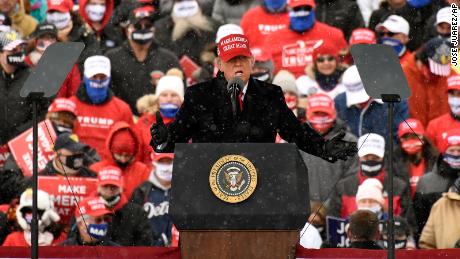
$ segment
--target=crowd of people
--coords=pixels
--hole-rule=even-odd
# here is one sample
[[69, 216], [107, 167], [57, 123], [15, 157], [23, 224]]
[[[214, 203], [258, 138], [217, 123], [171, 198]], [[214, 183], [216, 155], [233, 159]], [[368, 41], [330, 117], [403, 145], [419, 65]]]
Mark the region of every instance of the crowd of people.
[[[174, 121], [189, 87], [216, 77], [224, 80], [216, 62], [219, 41], [229, 35], [242, 33], [248, 39], [253, 59], [252, 78], [280, 86], [287, 106], [300, 121], [310, 127], [326, 140], [345, 130], [344, 140], [357, 142], [358, 154], [348, 160], [331, 163], [313, 155], [301, 152], [308, 169], [311, 209], [300, 243], [306, 247], [331, 247], [326, 230], [327, 216], [349, 219], [347, 232], [351, 247], [378, 249], [387, 247], [388, 191], [388, 168], [390, 158], [393, 162], [397, 249], [451, 248], [460, 246], [460, 225], [455, 222], [460, 213], [460, 69], [451, 65], [451, 4], [460, 4], [458, 0], [370, 0], [170, 0], [0, 0], [0, 244], [7, 246], [31, 246], [32, 199], [31, 180], [9, 149], [8, 143], [32, 126], [32, 105], [20, 97], [20, 90], [47, 48], [55, 42], [83, 42], [86, 46], [54, 98], [39, 102], [39, 118], [51, 122], [55, 134], [53, 155], [38, 176], [89, 178], [95, 180], [96, 190], [77, 202], [69, 222], [64, 222], [56, 211], [53, 194], [40, 189], [38, 193], [39, 245], [177, 246], [180, 235], [168, 214], [174, 154], [153, 152], [150, 128], [158, 120], [157, 111], [166, 125]], [[395, 104], [394, 128], [387, 129], [388, 106], [381, 101], [368, 96], [350, 52], [352, 44], [377, 44], [390, 45], [397, 54], [412, 94], [410, 98]], [[387, 156], [390, 129], [394, 135], [395, 157]], [[276, 143], [286, 142], [278, 135]]]

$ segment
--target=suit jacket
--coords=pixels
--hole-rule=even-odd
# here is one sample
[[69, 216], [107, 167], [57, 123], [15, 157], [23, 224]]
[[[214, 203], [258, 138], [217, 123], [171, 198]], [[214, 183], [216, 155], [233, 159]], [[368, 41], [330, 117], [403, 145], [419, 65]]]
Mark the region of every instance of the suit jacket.
[[233, 119], [231, 100], [227, 90], [227, 83], [225, 79], [217, 77], [205, 82], [187, 88], [184, 101], [173, 122], [168, 126], [169, 134], [168, 144], [158, 152], [172, 152], [174, 148], [174, 143], [188, 143], [191, 139], [193, 143], [237, 143], [241, 142], [260, 143], [274, 143], [278, 132], [285, 141], [296, 143], [299, 148], [308, 153], [318, 156], [323, 157], [324, 139], [309, 126], [301, 123], [287, 106], [281, 88], [278, 86], [250, 78], [244, 99], [242, 112], [237, 117]]

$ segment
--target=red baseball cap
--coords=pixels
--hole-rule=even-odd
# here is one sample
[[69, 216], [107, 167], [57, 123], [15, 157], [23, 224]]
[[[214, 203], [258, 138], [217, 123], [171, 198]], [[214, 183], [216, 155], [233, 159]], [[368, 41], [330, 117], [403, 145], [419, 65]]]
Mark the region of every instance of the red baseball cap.
[[288, 0], [288, 6], [292, 8], [298, 7], [301, 6], [311, 6], [313, 9], [316, 5], [314, 0]]
[[316, 60], [319, 55], [329, 55], [334, 56], [337, 60], [338, 56], [338, 50], [336, 46], [329, 41], [322, 40], [322, 42], [320, 45], [313, 49], [313, 60]]
[[224, 37], [219, 41], [218, 46], [218, 56], [225, 62], [226, 62], [235, 57], [239, 56], [252, 57], [252, 54], [249, 47], [249, 42], [246, 36], [242, 34], [231, 34]]
[[94, 197], [88, 197], [84, 199], [79, 202], [79, 206], [75, 208], [75, 216], [77, 217], [81, 216], [88, 215], [95, 217], [103, 216], [104, 215], [109, 214], [113, 214], [114, 213], [106, 208], [106, 203], [101, 197], [97, 196], [98, 197], [92, 196]]
[[66, 98], [56, 98], [53, 102], [48, 109], [48, 112], [63, 112], [63, 111], [72, 113], [72, 114], [76, 115], [76, 107], [75, 103], [71, 100]]
[[447, 84], [447, 90], [460, 90], [460, 75], [452, 75], [448, 77]]
[[163, 158], [167, 158], [174, 159], [174, 153], [158, 153], [154, 152], [152, 153], [153, 161], [158, 161]]
[[460, 146], [460, 128], [454, 128], [446, 132], [446, 136], [442, 139], [441, 143], [441, 147], [440, 149], [441, 153], [445, 153], [448, 148], [452, 146]]
[[112, 166], [108, 166], [103, 168], [98, 172], [98, 181], [96, 185], [101, 186], [109, 184], [117, 186], [123, 188], [124, 185], [123, 180], [122, 171], [118, 167]]
[[73, 9], [73, 5], [74, 5], [72, 0], [47, 0], [47, 3], [48, 11], [56, 11], [64, 13], [69, 12]]
[[366, 28], [358, 28], [354, 30], [353, 30], [350, 37], [349, 41], [349, 45], [360, 44], [376, 44], [377, 42], [376, 36], [374, 32], [374, 31], [371, 30]]
[[400, 138], [406, 134], [409, 133], [414, 133], [419, 135], [423, 135], [425, 134], [425, 130], [423, 125], [418, 119], [412, 118], [410, 118], [405, 121], [407, 122], [402, 121], [399, 126], [398, 131], [398, 138]]
[[307, 102], [307, 118], [311, 118], [312, 117], [314, 112], [323, 112], [328, 114], [333, 117], [334, 120], [336, 117], [336, 110], [335, 108], [333, 99], [326, 94], [322, 93], [318, 93], [312, 95], [308, 97]]

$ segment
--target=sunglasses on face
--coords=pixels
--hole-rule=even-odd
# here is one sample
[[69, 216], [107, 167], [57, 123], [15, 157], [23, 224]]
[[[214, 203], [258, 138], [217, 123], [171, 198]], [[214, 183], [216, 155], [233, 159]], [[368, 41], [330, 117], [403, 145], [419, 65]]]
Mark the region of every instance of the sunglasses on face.
[[380, 32], [377, 34], [381, 37], [386, 37], [384, 36], [392, 37], [397, 33], [389, 32]]
[[336, 59], [332, 56], [319, 56], [316, 60], [316, 62], [321, 63], [325, 62], [326, 61], [331, 62], [335, 60]]

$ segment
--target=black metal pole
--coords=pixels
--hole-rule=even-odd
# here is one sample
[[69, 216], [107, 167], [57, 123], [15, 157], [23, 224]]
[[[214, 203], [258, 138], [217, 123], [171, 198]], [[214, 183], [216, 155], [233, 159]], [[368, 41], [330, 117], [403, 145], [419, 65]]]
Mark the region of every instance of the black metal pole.
[[388, 211], [389, 218], [388, 223], [388, 259], [394, 259], [395, 257], [394, 229], [394, 222], [393, 211], [394, 213], [393, 204], [393, 189], [394, 191], [393, 182], [393, 119], [394, 113], [393, 115], [394, 102], [388, 102], [388, 119], [389, 141], [388, 139], [389, 147], [389, 157], [388, 180], [388, 202], [389, 206]]
[[32, 214], [31, 231], [31, 259], [38, 259], [38, 212], [37, 203], [38, 181], [38, 132], [37, 99], [32, 96], [33, 116], [33, 168], [32, 185], [33, 195], [32, 210], [33, 216]]

